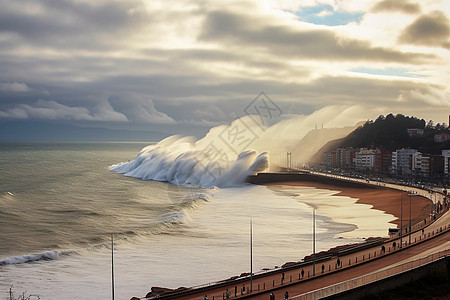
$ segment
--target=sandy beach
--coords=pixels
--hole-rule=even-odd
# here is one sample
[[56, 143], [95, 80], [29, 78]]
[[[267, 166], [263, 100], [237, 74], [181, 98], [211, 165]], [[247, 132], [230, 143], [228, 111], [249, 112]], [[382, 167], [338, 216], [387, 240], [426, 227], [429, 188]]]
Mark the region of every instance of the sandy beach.
[[[390, 223], [400, 226], [401, 204], [403, 201], [403, 221], [404, 225], [409, 222], [410, 204], [408, 193], [386, 188], [387, 189], [382, 189], [368, 186], [359, 188], [349, 187], [344, 187], [324, 184], [316, 182], [300, 181], [297, 182], [286, 182], [267, 184], [269, 188], [277, 192], [283, 192], [292, 187], [311, 187], [321, 189], [336, 191], [338, 191], [331, 196], [345, 196], [358, 199], [355, 203], [371, 205], [373, 209], [382, 211], [395, 217]], [[423, 197], [415, 195], [417, 196], [411, 196], [411, 218], [413, 224], [422, 220], [429, 216], [432, 210], [432, 201]]]

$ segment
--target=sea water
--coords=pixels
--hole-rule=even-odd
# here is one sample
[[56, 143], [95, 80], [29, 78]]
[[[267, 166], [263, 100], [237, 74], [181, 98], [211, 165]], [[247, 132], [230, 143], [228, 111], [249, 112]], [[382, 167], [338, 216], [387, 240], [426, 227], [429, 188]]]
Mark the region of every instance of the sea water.
[[[288, 193], [275, 192], [265, 186], [243, 185], [223, 188], [194, 186], [189, 187], [149, 180], [143, 180], [110, 171], [111, 166], [128, 160], [132, 161], [147, 143], [41, 142], [2, 142], [0, 146], [0, 299], [7, 297], [10, 287], [18, 294], [39, 295], [41, 299], [111, 299], [111, 234], [114, 238], [115, 295], [117, 299], [129, 299], [133, 296], [143, 297], [153, 286], [176, 287], [198, 285], [224, 279], [250, 270], [250, 221], [253, 229], [253, 272], [276, 268], [288, 261], [297, 261], [312, 253], [312, 219], [313, 207], [317, 207], [316, 228], [316, 250], [321, 251], [337, 245], [360, 241], [365, 237], [378, 235], [380, 228], [385, 232], [392, 217], [370, 209], [367, 205], [358, 206], [353, 198], [332, 196], [336, 191], [291, 186]], [[362, 219], [366, 215], [378, 219], [376, 228], [362, 226], [363, 220], [338, 215], [321, 203], [331, 203], [341, 211], [355, 211]]]

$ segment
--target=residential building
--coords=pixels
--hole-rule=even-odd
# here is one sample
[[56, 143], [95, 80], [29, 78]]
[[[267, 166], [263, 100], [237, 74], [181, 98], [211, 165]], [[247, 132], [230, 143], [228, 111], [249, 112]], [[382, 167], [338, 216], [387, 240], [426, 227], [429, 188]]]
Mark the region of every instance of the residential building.
[[442, 150], [442, 155], [444, 158], [444, 172], [445, 174], [449, 174], [450, 166], [450, 150]]
[[381, 158], [381, 168], [380, 172], [385, 174], [392, 173], [392, 151], [380, 150]]
[[354, 163], [355, 161], [355, 169], [360, 170], [374, 170], [378, 172], [381, 168], [381, 161], [380, 150], [365, 149], [361, 149], [361, 150], [357, 152], [356, 151]]
[[394, 174], [401, 175], [409, 175], [411, 174], [412, 166], [412, 155], [416, 153], [418, 151], [414, 149], [399, 149], [392, 153], [392, 171]]
[[441, 143], [446, 141], [449, 140], [450, 140], [450, 134], [446, 133], [439, 133], [434, 135], [434, 141], [437, 142]]
[[430, 177], [434, 178], [435, 179], [440, 179], [444, 178], [444, 169], [445, 165], [444, 162], [444, 156], [440, 155], [431, 155], [430, 158]]
[[422, 177], [429, 177], [430, 173], [430, 156], [422, 154], [421, 152], [417, 152], [413, 154], [412, 155], [412, 173], [417, 176]]
[[407, 133], [410, 137], [421, 136], [424, 134], [424, 129], [414, 128], [408, 128], [407, 131]]

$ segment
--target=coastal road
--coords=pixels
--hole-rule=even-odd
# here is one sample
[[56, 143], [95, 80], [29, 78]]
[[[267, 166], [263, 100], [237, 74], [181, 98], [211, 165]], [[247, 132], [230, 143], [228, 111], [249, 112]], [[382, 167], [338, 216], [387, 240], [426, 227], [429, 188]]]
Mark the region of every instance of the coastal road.
[[340, 175], [324, 173], [321, 172], [309, 171], [310, 174], [314, 174], [320, 176], [329, 177], [338, 179], [346, 181], [358, 182], [360, 183], [367, 184], [375, 186], [380, 186], [397, 190], [402, 191], [411, 192], [429, 199], [435, 204], [439, 202], [442, 204], [447, 197], [440, 192], [437, 188], [429, 189], [425, 189], [417, 187], [411, 186], [406, 186], [393, 183], [389, 183], [381, 181], [373, 180], [368, 181], [365, 179], [356, 178], [348, 177]]
[[378, 271], [394, 267], [423, 257], [450, 248], [450, 212], [448, 211], [433, 223], [424, 228], [413, 232], [411, 236], [411, 246], [409, 242], [409, 236], [403, 236], [400, 244], [400, 238], [391, 239], [384, 243], [359, 251], [320, 261], [315, 264], [303, 265], [297, 268], [283, 268], [267, 273], [262, 276], [255, 276], [252, 281], [252, 289], [250, 293], [250, 276], [245, 279], [228, 281], [219, 285], [212, 285], [207, 290], [201, 289], [196, 292], [185, 294], [180, 294], [175, 297], [162, 297], [162, 299], [201, 299], [206, 295], [209, 300], [226, 299], [227, 293], [229, 299], [249, 298], [254, 299], [269, 299], [269, 294], [273, 293], [276, 299], [284, 299], [286, 291], [290, 297], [322, 288]]
[[[431, 215], [427, 220], [412, 226], [412, 235], [408, 235], [409, 228], [403, 227], [402, 236], [396, 234], [382, 244], [378, 243], [375, 246], [347, 254], [342, 254], [311, 264], [302, 264], [294, 268], [283, 268], [256, 275], [251, 280], [249, 276], [225, 281], [180, 293], [161, 295], [160, 299], [203, 299], [206, 295], [209, 300], [246, 298], [257, 299], [269, 299], [269, 294], [273, 293], [276, 299], [284, 299], [286, 291], [290, 297], [312, 291], [375, 272], [397, 266], [403, 263], [409, 262], [443, 250], [450, 249], [450, 212], [448, 211], [435, 220]], [[412, 191], [418, 194], [424, 193], [420, 190], [390, 185], [389, 188]]]
[[[412, 247], [408, 247], [396, 252], [365, 263], [356, 265], [338, 272], [331, 273], [324, 276], [317, 277], [301, 283], [281, 286], [276, 289], [262, 293], [253, 295], [247, 295], [247, 299], [269, 299], [269, 294], [272, 293], [275, 295], [275, 299], [283, 299], [286, 291], [290, 297], [332, 285], [361, 276], [385, 269], [426, 256], [427, 253], [432, 254], [450, 248], [450, 230], [445, 233], [425, 242]], [[268, 280], [275, 279], [276, 275], [272, 275]]]

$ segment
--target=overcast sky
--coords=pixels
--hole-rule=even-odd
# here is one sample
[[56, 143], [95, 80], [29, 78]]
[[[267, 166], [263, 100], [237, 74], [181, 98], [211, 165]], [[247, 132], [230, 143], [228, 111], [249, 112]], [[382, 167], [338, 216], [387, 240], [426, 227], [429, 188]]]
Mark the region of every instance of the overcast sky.
[[0, 0], [0, 121], [19, 120], [46, 121], [112, 128], [128, 128], [197, 134], [210, 127], [225, 123], [245, 114], [245, 107], [264, 91], [286, 116], [298, 114], [308, 115], [317, 110], [335, 105], [361, 108], [364, 114], [354, 116], [355, 120], [376, 117], [381, 114], [400, 113], [447, 124], [450, 110], [450, 2], [443, 0], [369, 0], [269, 0], [214, 1], [200, 0], [171, 1], [145, 0]]

